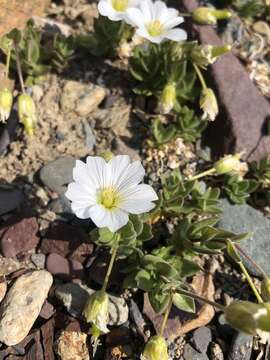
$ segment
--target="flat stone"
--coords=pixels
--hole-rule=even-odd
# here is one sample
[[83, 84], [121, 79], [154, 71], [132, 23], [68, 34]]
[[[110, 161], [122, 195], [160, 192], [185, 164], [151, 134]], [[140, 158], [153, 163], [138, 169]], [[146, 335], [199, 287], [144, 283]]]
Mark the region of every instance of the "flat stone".
[[9, 346], [16, 345], [26, 337], [33, 325], [39, 314], [53, 281], [51, 274], [44, 270], [38, 270], [40, 271], [35, 271], [25, 274], [18, 278], [9, 290], [5, 298], [0, 307], [0, 341]]
[[192, 344], [194, 344], [195, 349], [200, 352], [202, 353], [206, 353], [209, 345], [212, 340], [212, 335], [211, 330], [207, 327], [202, 327], [195, 330], [192, 336]]
[[15, 190], [4, 190], [0, 189], [0, 200], [1, 198], [0, 205], [0, 215], [2, 215], [14, 210], [18, 208], [21, 204], [23, 200], [23, 193], [19, 190], [13, 189]]
[[251, 359], [253, 343], [253, 336], [242, 333], [237, 333], [234, 338], [232, 342], [232, 345], [228, 355], [228, 360], [249, 360]]
[[88, 360], [90, 359], [88, 350], [87, 345], [87, 334], [81, 333], [82, 332], [61, 331], [55, 343], [55, 351], [61, 360]]
[[76, 161], [73, 157], [69, 156], [65, 156], [52, 161], [51, 161], [44, 166], [40, 171], [39, 175], [41, 182], [51, 190], [63, 195], [66, 191], [66, 187], [73, 179], [73, 170]]
[[42, 318], [47, 320], [51, 318], [55, 312], [54, 306], [49, 302], [46, 300], [43, 305], [40, 312], [39, 316]]
[[81, 279], [84, 277], [84, 269], [82, 265], [78, 261], [74, 260], [69, 260], [56, 253], [53, 253], [48, 255], [46, 262], [46, 267], [49, 272], [54, 275], [64, 280]]
[[[226, 199], [222, 199], [220, 205], [223, 214], [218, 226], [223, 229], [231, 231], [237, 234], [239, 233], [252, 232], [252, 236], [247, 240], [241, 241], [240, 245], [248, 254], [257, 263], [268, 273], [270, 273], [270, 264], [269, 260], [270, 246], [269, 236], [270, 232], [270, 221], [260, 212], [247, 204], [239, 205], [232, 205]], [[255, 276], [261, 276], [261, 275], [254, 266], [243, 258], [244, 263], [250, 272]]]
[[43, 269], [45, 268], [45, 264], [46, 258], [44, 254], [38, 253], [40, 254], [32, 254], [31, 257], [31, 261], [33, 262], [37, 269]]
[[[211, 67], [214, 82], [216, 86], [221, 112], [217, 119], [208, 127], [206, 135], [207, 139], [215, 154], [219, 156], [225, 153], [231, 153], [245, 151], [246, 155], [249, 160], [257, 160], [269, 154], [270, 144], [270, 137], [265, 132], [265, 121], [270, 117], [270, 104], [262, 95], [257, 87], [251, 81], [245, 68], [237, 58], [231, 53], [220, 57]], [[222, 42], [212, 27], [206, 26], [193, 25], [192, 29], [196, 37], [204, 44], [221, 45]], [[191, 12], [198, 6], [197, 0], [183, 0], [182, 3], [186, 11]]]
[[6, 257], [13, 257], [20, 253], [26, 252], [33, 249], [38, 245], [39, 239], [36, 235], [38, 231], [38, 225], [37, 221], [35, 217], [25, 218], [20, 220], [14, 224], [7, 227], [1, 230], [2, 235], [0, 241], [1, 253]]
[[40, 249], [43, 254], [55, 253], [73, 260], [76, 260], [82, 263], [92, 254], [93, 248], [93, 244], [89, 242], [89, 237], [85, 231], [79, 227], [69, 225], [63, 222], [58, 222], [49, 228], [41, 242], [41, 249]]
[[[82, 318], [82, 313], [89, 296], [93, 294], [96, 291], [86, 286], [81, 285], [72, 283], [68, 283], [60, 286], [55, 289], [55, 294], [58, 299], [62, 301], [67, 310], [71, 315], [75, 317]], [[117, 296], [109, 295], [109, 326], [118, 326], [124, 324], [128, 319], [128, 315], [129, 311], [125, 300]]]
[[201, 354], [203, 353], [198, 352], [189, 344], [185, 344], [184, 349], [183, 356], [184, 360], [209, 360], [208, 356], [205, 354]]

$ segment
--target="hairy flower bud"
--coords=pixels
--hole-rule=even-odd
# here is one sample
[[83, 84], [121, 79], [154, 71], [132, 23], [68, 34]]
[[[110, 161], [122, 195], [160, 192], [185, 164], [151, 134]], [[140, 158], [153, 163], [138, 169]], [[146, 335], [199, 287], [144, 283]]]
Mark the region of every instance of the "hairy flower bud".
[[18, 99], [18, 113], [20, 121], [22, 122], [24, 126], [27, 133], [31, 136], [34, 134], [34, 129], [36, 125], [37, 121], [36, 107], [34, 102], [30, 95], [26, 94], [21, 94]]
[[6, 88], [0, 91], [0, 122], [4, 122], [9, 118], [12, 107], [13, 99], [12, 93]]
[[156, 335], [158, 336], [153, 336], [146, 345], [143, 354], [143, 359], [146, 360], [167, 360], [169, 359], [167, 349], [167, 345], [165, 339], [161, 336]]
[[109, 331], [107, 327], [109, 312], [108, 308], [109, 306], [109, 298], [107, 293], [103, 291], [96, 291], [95, 293], [90, 296], [84, 308], [83, 313], [84, 317], [85, 317], [87, 322], [90, 322], [94, 324], [96, 328], [100, 330], [102, 333], [106, 333]]
[[227, 19], [231, 17], [231, 13], [229, 10], [225, 9], [221, 10], [217, 10], [212, 8], [206, 7], [199, 7], [193, 11], [192, 16], [193, 20], [200, 24], [205, 25], [216, 25], [217, 21], [223, 19]]
[[225, 316], [226, 320], [230, 325], [239, 330], [247, 334], [256, 335], [258, 331], [263, 331], [270, 332], [270, 304], [268, 303], [258, 304], [246, 301], [233, 301], [225, 310]]
[[231, 46], [229, 45], [220, 46], [204, 45], [197, 45], [192, 49], [191, 54], [191, 58], [194, 64], [204, 69], [209, 65], [214, 63], [218, 58], [220, 56], [227, 53], [227, 52], [231, 51]]
[[213, 167], [216, 171], [216, 173], [220, 175], [229, 173], [233, 172], [237, 172], [237, 171], [241, 165], [241, 163], [240, 158], [241, 154], [237, 154], [235, 155], [227, 155], [215, 162]]
[[159, 112], [162, 114], [168, 114], [173, 108], [175, 104], [176, 100], [176, 87], [174, 83], [170, 83], [166, 85], [162, 92], [158, 107]]
[[200, 107], [203, 111], [203, 114], [202, 119], [204, 120], [208, 119], [206, 120], [214, 121], [219, 111], [217, 100], [215, 94], [213, 90], [209, 88], [204, 88], [201, 93], [200, 100]]

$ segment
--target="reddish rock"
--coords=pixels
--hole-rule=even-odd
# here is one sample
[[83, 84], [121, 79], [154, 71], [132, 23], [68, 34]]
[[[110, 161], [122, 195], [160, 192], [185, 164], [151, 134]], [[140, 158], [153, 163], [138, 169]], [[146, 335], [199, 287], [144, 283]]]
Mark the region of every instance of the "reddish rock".
[[53, 305], [46, 300], [45, 301], [42, 307], [40, 312], [39, 317], [43, 317], [42, 318], [47, 320], [51, 318], [55, 312], [54, 307]]
[[7, 227], [1, 229], [1, 242], [0, 240], [1, 253], [6, 257], [13, 257], [21, 253], [26, 252], [35, 248], [39, 241], [39, 237], [36, 235], [38, 231], [38, 225], [37, 221], [35, 217], [29, 217], [31, 218], [26, 218], [19, 220], [15, 223], [11, 225], [5, 226]]
[[46, 234], [45, 238], [41, 241], [41, 252], [45, 254], [54, 253], [61, 255], [61, 256], [76, 260], [82, 263], [92, 253], [93, 249], [93, 245], [89, 241], [89, 237], [83, 229], [69, 225], [63, 222], [59, 222], [51, 227]]
[[44, 360], [53, 360], [55, 359], [54, 350], [53, 352], [54, 332], [54, 319], [51, 319], [45, 323], [40, 329], [42, 337], [42, 342], [44, 354]]
[[[207, 141], [213, 149], [214, 153], [219, 156], [225, 153], [232, 153], [241, 151], [245, 151], [247, 160], [257, 160], [269, 154], [270, 144], [270, 137], [264, 135], [265, 123], [270, 114], [270, 105], [250, 79], [246, 70], [237, 58], [231, 53], [220, 57], [216, 63], [211, 66], [213, 78], [217, 92], [221, 110], [218, 119], [210, 125], [207, 130]], [[195, 37], [199, 38], [201, 43], [221, 46], [222, 42], [213, 27], [207, 26], [192, 25], [192, 29]], [[192, 12], [198, 5], [197, 0], [181, 0], [186, 12]]]
[[74, 260], [69, 260], [56, 253], [53, 253], [48, 255], [46, 262], [46, 267], [49, 272], [54, 275], [67, 281], [73, 279], [80, 279], [84, 277], [84, 269], [82, 265], [78, 261]]

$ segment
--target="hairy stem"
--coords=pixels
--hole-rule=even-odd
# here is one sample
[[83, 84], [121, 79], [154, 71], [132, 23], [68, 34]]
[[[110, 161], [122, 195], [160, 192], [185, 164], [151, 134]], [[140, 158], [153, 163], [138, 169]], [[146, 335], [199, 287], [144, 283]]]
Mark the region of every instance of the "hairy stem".
[[163, 336], [164, 330], [165, 330], [168, 319], [172, 306], [173, 302], [172, 301], [172, 293], [170, 296], [170, 299], [167, 307], [165, 311], [163, 319], [159, 333], [160, 336]]
[[188, 180], [192, 180], [190, 181], [196, 180], [205, 176], [210, 175], [214, 173], [215, 173], [215, 169], [214, 168], [210, 168], [212, 169], [209, 169], [192, 177]]
[[199, 67], [194, 63], [193, 62], [193, 66], [197, 74], [203, 88], [204, 89], [208, 88], [207, 87], [207, 86], [201, 71]]
[[25, 93], [25, 88], [23, 79], [22, 70], [21, 64], [19, 56], [18, 47], [16, 43], [14, 43], [14, 47], [15, 51], [16, 59], [17, 70], [18, 74], [21, 87], [23, 93]]
[[115, 242], [112, 248], [112, 252], [110, 260], [106, 274], [103, 285], [101, 291], [105, 292], [107, 288], [109, 280], [112, 270], [114, 262], [116, 258], [117, 253], [119, 246], [119, 236], [116, 242], [115, 240]]
[[176, 289], [176, 291], [180, 294], [190, 297], [200, 302], [208, 304], [222, 311], [224, 311], [225, 308], [226, 307], [213, 301], [205, 298], [196, 294], [195, 294], [192, 292], [180, 289]]
[[235, 243], [234, 245], [235, 247], [242, 255], [244, 257], [259, 271], [257, 272], [260, 272], [264, 278], [268, 278], [268, 276], [262, 267], [255, 262], [239, 245]]

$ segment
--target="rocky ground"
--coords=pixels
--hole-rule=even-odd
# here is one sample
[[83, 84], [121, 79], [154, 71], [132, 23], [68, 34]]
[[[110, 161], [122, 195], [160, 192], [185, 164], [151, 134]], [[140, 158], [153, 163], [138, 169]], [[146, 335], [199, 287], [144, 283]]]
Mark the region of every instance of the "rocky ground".
[[[89, 233], [93, 226], [92, 221], [77, 219], [72, 212], [68, 201], [64, 195], [66, 186], [72, 179], [72, 169], [76, 159], [110, 150], [117, 154], [128, 154], [134, 159], [141, 159], [146, 167], [148, 179], [153, 185], [163, 172], [182, 166], [185, 175], [194, 172], [200, 163], [196, 147], [186, 143], [180, 138], [162, 148], [154, 148], [149, 145], [149, 119], [146, 113], [151, 104], [132, 94], [132, 85], [124, 62], [85, 56], [73, 59], [68, 70], [60, 75], [50, 73], [42, 84], [31, 86], [31, 92], [38, 105], [39, 121], [34, 139], [25, 136], [14, 111], [8, 127], [0, 128], [0, 315], [0, 359], [51, 360], [58, 358], [62, 360], [91, 359], [91, 344], [87, 325], [81, 315], [87, 296], [102, 284], [109, 255], [89, 242]], [[192, 360], [232, 360], [269, 359], [269, 349], [257, 340], [233, 330], [211, 306], [198, 307], [196, 315], [188, 316], [175, 308], [170, 315], [165, 335], [169, 340], [170, 355], [172, 359]], [[124, 264], [118, 260], [110, 281], [110, 320], [111, 332], [102, 338], [96, 359], [139, 359], [140, 351], [149, 337], [160, 324], [160, 316], [154, 313], [146, 297], [137, 291], [123, 291], [119, 279]], [[206, 257], [199, 260], [205, 270], [191, 279], [198, 292], [210, 298], [227, 303], [234, 299], [250, 297], [247, 285], [239, 272], [222, 255], [210, 259]], [[220, 226], [236, 232], [254, 231], [253, 238], [245, 242], [245, 249], [270, 273], [270, 267], [268, 259], [270, 222], [261, 212], [248, 205], [231, 205], [225, 198], [220, 205], [224, 213]], [[71, 33], [89, 30], [93, 24], [93, 18], [96, 14], [96, 6], [85, 0], [53, 2], [48, 12], [48, 17], [62, 25], [62, 30]], [[226, 61], [213, 68], [213, 75], [230, 123], [226, 146], [232, 137], [235, 141], [231, 146], [238, 150], [242, 145], [249, 153], [257, 142], [257, 133], [243, 134], [240, 123], [235, 121], [245, 106], [244, 99], [238, 102], [238, 108], [231, 104], [224, 90], [224, 79], [218, 75], [223, 71]], [[234, 57], [233, 70], [244, 83], [247, 92], [254, 94], [252, 107], [267, 113], [270, 107], [268, 101], [261, 95], [260, 90], [267, 98], [268, 94], [259, 83], [259, 89], [250, 81], [245, 70]], [[223, 132], [222, 118], [214, 124]], [[255, 155], [265, 152], [266, 141]], [[210, 144], [214, 127], [207, 134]], [[246, 121], [256, 121], [251, 113]], [[197, 28], [200, 38], [207, 36]], [[229, 26], [224, 34], [234, 33]], [[256, 271], [251, 266], [250, 271], [256, 276]], [[252, 71], [254, 81], [259, 82]]]

